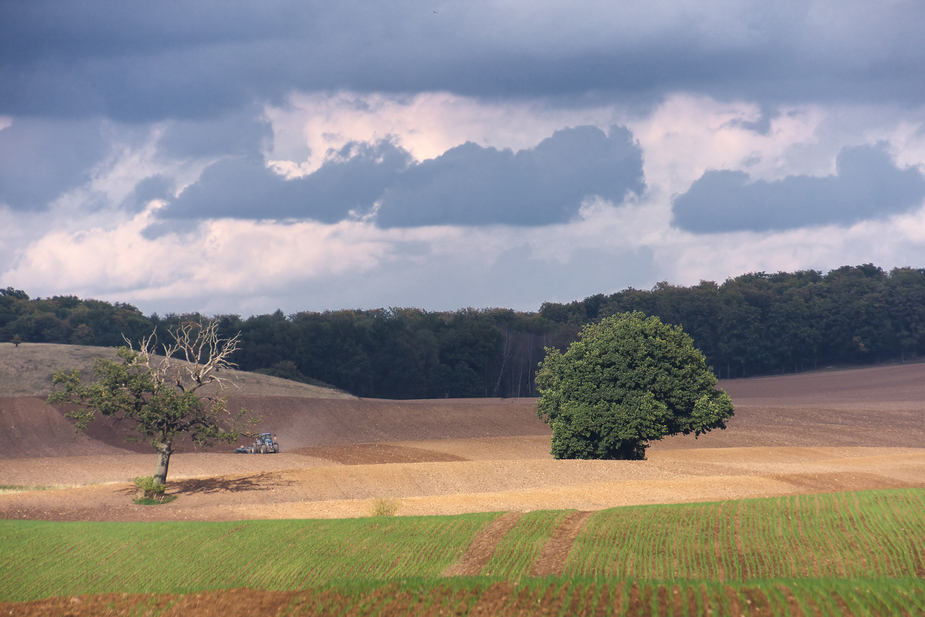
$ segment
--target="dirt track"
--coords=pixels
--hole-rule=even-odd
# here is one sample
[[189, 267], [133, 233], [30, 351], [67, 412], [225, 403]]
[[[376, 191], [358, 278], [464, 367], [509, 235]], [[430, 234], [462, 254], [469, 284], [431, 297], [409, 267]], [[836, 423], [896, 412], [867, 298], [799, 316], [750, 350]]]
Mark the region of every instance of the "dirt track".
[[128, 450], [120, 433], [102, 425], [75, 442], [67, 421], [37, 398], [0, 399], [0, 421], [8, 429], [0, 441], [0, 484], [77, 486], [73, 488], [0, 494], [0, 518], [34, 518], [64, 520], [205, 520], [363, 516], [376, 495], [400, 498], [402, 515], [550, 508], [596, 509], [620, 505], [730, 499], [781, 494], [925, 485], [925, 363], [846, 371], [720, 382], [733, 398], [738, 413], [727, 428], [698, 438], [679, 436], [653, 444], [646, 461], [554, 461], [549, 455], [549, 429], [533, 415], [532, 400], [390, 401], [309, 399], [286, 397], [252, 397], [233, 400], [263, 416], [263, 427], [279, 433], [285, 453], [278, 455], [236, 455], [225, 451], [176, 453], [171, 462], [169, 491], [180, 495], [175, 503], [154, 507], [134, 506], [128, 478], [152, 473], [155, 460], [143, 444]]

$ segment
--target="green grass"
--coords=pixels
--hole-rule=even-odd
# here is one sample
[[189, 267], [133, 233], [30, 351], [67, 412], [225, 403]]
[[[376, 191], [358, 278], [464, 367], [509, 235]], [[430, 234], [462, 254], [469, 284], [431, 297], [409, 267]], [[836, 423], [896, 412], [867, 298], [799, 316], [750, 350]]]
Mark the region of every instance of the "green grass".
[[511, 579], [518, 579], [529, 574], [531, 567], [539, 557], [543, 547], [553, 531], [571, 511], [564, 510], [560, 511], [535, 511], [525, 514], [517, 523], [514, 528], [501, 539], [495, 552], [491, 559], [482, 570], [481, 575]]
[[479, 577], [445, 579], [440, 574], [463, 554], [475, 535], [499, 515], [495, 513], [437, 517], [399, 517], [334, 520], [138, 523], [56, 523], [33, 521], [0, 521], [0, 601], [19, 601], [77, 594], [126, 593], [187, 593], [234, 588], [299, 591], [292, 614], [310, 614], [313, 606], [326, 615], [419, 612], [439, 606], [463, 614], [479, 603], [491, 603], [496, 614], [516, 614], [541, 605], [553, 614], [665, 614], [772, 614], [925, 614], [925, 489], [903, 489], [760, 499], [714, 503], [619, 508], [597, 512], [588, 521], [569, 554], [562, 577], [535, 579], [528, 575], [552, 533], [570, 511], [539, 511], [526, 514], [501, 541]]
[[36, 491], [55, 490], [64, 488], [68, 488], [63, 485], [6, 485], [0, 484], [0, 494], [9, 493], [14, 493]]

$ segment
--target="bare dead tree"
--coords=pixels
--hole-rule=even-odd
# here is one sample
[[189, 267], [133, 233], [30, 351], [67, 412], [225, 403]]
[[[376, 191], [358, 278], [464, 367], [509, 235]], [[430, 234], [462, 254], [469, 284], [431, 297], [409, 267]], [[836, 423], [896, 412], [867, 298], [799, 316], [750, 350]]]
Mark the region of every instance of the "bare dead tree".
[[[220, 370], [234, 370], [238, 366], [229, 360], [237, 349], [240, 341], [240, 332], [231, 338], [225, 339], [219, 338], [217, 321], [185, 321], [173, 330], [168, 330], [174, 342], [162, 345], [163, 356], [156, 356], [157, 341], [156, 330], [149, 336], [141, 339], [138, 352], [144, 364], [158, 382], [164, 384], [170, 383], [183, 392], [194, 392], [205, 385], [216, 384], [222, 392], [228, 384], [238, 387], [231, 379], [219, 375]], [[133, 349], [132, 343], [123, 336], [129, 348]]]

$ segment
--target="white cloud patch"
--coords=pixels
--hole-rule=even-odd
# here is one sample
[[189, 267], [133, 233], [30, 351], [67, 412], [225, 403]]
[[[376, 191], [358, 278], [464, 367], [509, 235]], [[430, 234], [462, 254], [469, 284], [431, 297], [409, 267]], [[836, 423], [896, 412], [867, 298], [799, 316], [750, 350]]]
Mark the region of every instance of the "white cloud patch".
[[792, 230], [781, 233], [738, 232], [697, 237], [677, 231], [673, 242], [660, 246], [654, 257], [668, 280], [675, 284], [692, 285], [701, 280], [722, 281], [731, 276], [749, 272], [771, 272], [813, 269], [825, 271], [845, 265], [873, 263], [887, 270], [905, 266], [920, 267], [925, 261], [925, 207], [913, 213], [892, 217], [886, 220], [860, 222], [848, 228], [833, 226]]
[[622, 124], [625, 117], [615, 106], [602, 106], [579, 109], [556, 109], [541, 101], [511, 102], [493, 102], [442, 92], [428, 92], [411, 95], [367, 94], [342, 91], [332, 93], [292, 94], [285, 107], [268, 106], [264, 112], [274, 128], [274, 142], [269, 164], [290, 178], [316, 172], [325, 161], [335, 156], [347, 145], [354, 142], [374, 142], [391, 138], [418, 161], [436, 158], [448, 150], [469, 141], [485, 147], [518, 150], [533, 148], [555, 131], [567, 126], [590, 125], [605, 129], [614, 124]]
[[635, 247], [629, 242], [648, 222], [630, 208], [615, 208], [605, 203], [591, 203], [582, 209], [583, 218], [573, 224], [536, 228], [527, 233], [508, 227], [469, 229], [445, 226], [384, 231], [368, 223], [347, 222], [331, 225], [309, 222], [260, 222], [225, 219], [206, 221], [186, 233], [147, 238], [143, 232], [152, 221], [156, 205], [113, 227], [51, 232], [24, 248], [14, 267], [2, 275], [7, 284], [41, 295], [69, 293], [128, 302], [156, 311], [203, 310], [217, 312], [268, 312], [281, 305], [288, 311], [349, 307], [412, 305], [449, 310], [466, 306], [505, 306], [535, 311], [542, 301], [598, 293], [602, 284], [616, 289], [625, 277], [640, 285], [651, 275], [647, 249]]
[[362, 225], [347, 223], [329, 226], [309, 222], [286, 224], [250, 222], [222, 219], [205, 222], [186, 233], [166, 234], [154, 239], [146, 238], [143, 232], [152, 221], [157, 206], [153, 205], [127, 221], [109, 228], [97, 227], [77, 232], [53, 231], [26, 247], [14, 267], [3, 275], [8, 284], [44, 293], [77, 293], [90, 296], [127, 297], [156, 304], [163, 297], [198, 301], [213, 294], [245, 298], [254, 294], [272, 294], [285, 286], [316, 277], [372, 268], [390, 250], [388, 246]]
[[[130, 130], [118, 125], [107, 134], [109, 155], [93, 168], [90, 180], [58, 197], [44, 216], [0, 207], [0, 258], [7, 265], [0, 281], [36, 295], [72, 294], [133, 303], [147, 312], [265, 313], [280, 308], [287, 311], [410, 305], [432, 310], [495, 306], [535, 311], [543, 301], [568, 301], [632, 286], [646, 288], [661, 280], [684, 285], [761, 270], [825, 269], [871, 261], [883, 267], [925, 264], [925, 214], [921, 209], [875, 221], [761, 233], [747, 232], [693, 235], [671, 226], [671, 201], [711, 168], [747, 172], [752, 179], [773, 182], [794, 174], [821, 176], [834, 173], [836, 155], [844, 148], [881, 142], [902, 168], [925, 163], [925, 138], [919, 109], [807, 105], [765, 109], [745, 101], [724, 102], [702, 96], [675, 93], [644, 114], [621, 106], [557, 107], [545, 100], [494, 102], [437, 92], [405, 96], [341, 93], [291, 95], [289, 106], [263, 108], [273, 134], [264, 152], [277, 168], [298, 177], [318, 169], [346, 145], [390, 138], [419, 161], [437, 158], [468, 140], [484, 148], [531, 149], [564, 127], [626, 125], [641, 148], [646, 189], [621, 205], [599, 198], [586, 198], [572, 221], [532, 227], [498, 225], [377, 227], [374, 219], [321, 223], [301, 219], [235, 220], [214, 213], [199, 220], [179, 219], [152, 235], [163, 201], [149, 201], [165, 185], [177, 190], [194, 183], [218, 154], [186, 152], [175, 139], [167, 149], [160, 139], [171, 131], [182, 136], [189, 127], [160, 123]], [[261, 142], [259, 126], [237, 117], [215, 127], [247, 126], [246, 148]]]
[[646, 178], [668, 195], [683, 192], [708, 169], [747, 169], [754, 178], [775, 179], [793, 172], [787, 153], [794, 145], [814, 141], [817, 129], [826, 118], [826, 111], [817, 106], [782, 108], [769, 123], [769, 129], [764, 135], [747, 127], [761, 119], [761, 109], [755, 104], [744, 102], [723, 103], [706, 97], [677, 94], [668, 98], [650, 113], [627, 123], [644, 150]]

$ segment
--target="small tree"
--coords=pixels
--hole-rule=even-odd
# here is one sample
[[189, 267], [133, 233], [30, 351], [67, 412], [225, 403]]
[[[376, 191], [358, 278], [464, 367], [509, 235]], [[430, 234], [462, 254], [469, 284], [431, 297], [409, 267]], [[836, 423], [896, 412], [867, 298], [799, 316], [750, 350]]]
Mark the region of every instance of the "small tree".
[[157, 344], [154, 333], [140, 341], [140, 349], [136, 351], [127, 339], [128, 346], [117, 348], [118, 362], [106, 359], [97, 360], [93, 368], [97, 381], [84, 384], [79, 371], [54, 373], [53, 383], [64, 388], [47, 397], [50, 404], [78, 404], [78, 408], [65, 415], [76, 420], [76, 431], [83, 430], [99, 414], [119, 422], [127, 421], [135, 432], [149, 440], [159, 455], [153, 482], [165, 485], [174, 440], [184, 435], [203, 447], [210, 447], [219, 442], [234, 443], [242, 434], [249, 435], [256, 421], [247, 419], [246, 409], [233, 416], [226, 408], [227, 398], [202, 398], [196, 391], [209, 384], [216, 384], [223, 391], [227, 380], [217, 374], [223, 369], [234, 368], [229, 358], [237, 347], [240, 334], [228, 339], [220, 339], [217, 332], [218, 322], [185, 322], [170, 332], [174, 343], [162, 346], [163, 358], [155, 355]]
[[678, 433], [699, 435], [716, 428], [725, 429], [725, 423], [734, 413], [732, 402], [724, 391], [715, 389], [716, 379], [701, 353], [680, 327], [663, 324], [657, 317], [646, 318], [640, 311], [611, 317], [587, 326], [564, 354], [550, 347], [538, 371], [536, 381], [540, 396], [537, 406], [537, 415], [552, 425], [552, 453], [555, 458], [610, 459], [643, 459], [649, 441]]
[[18, 347], [22, 342], [22, 340], [19, 334], [15, 334], [12, 338], [11, 341], [14, 345], [15, 348], [19, 348]]

